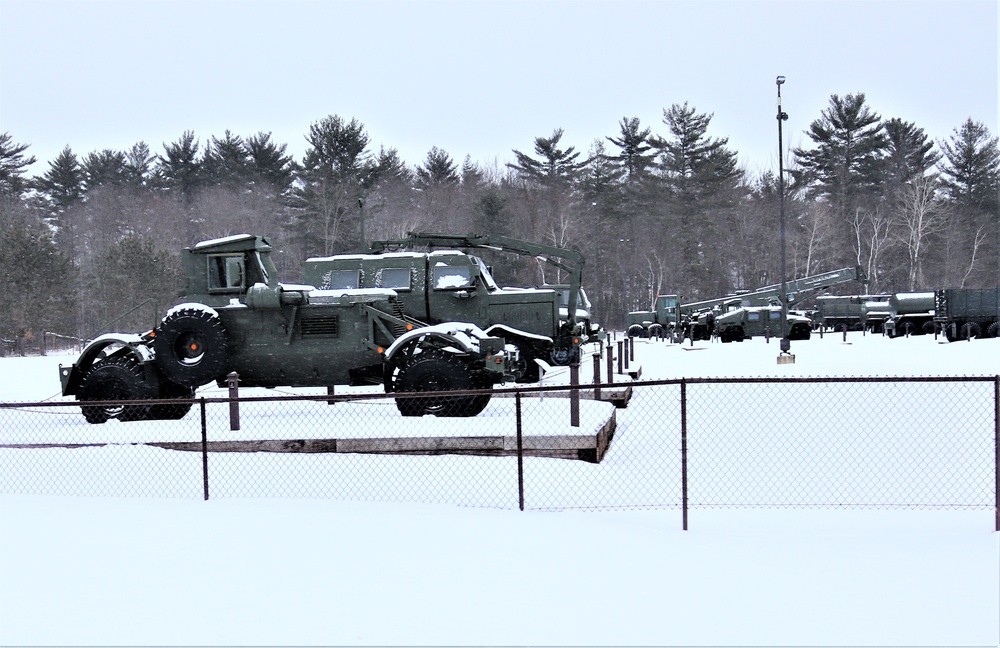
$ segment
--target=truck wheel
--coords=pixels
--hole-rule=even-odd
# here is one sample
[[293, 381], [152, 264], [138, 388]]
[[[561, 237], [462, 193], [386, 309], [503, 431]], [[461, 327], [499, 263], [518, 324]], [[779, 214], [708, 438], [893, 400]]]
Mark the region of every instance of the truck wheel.
[[[152, 399], [156, 397], [156, 388], [143, 380], [143, 368], [129, 356], [123, 356], [95, 363], [82, 375], [78, 398], [82, 401], [119, 401]], [[146, 417], [150, 409], [150, 405], [132, 405], [116, 404], [103, 406], [81, 406], [82, 412], [88, 423], [101, 424], [112, 418], [116, 418], [122, 421], [136, 421]]]
[[629, 326], [627, 330], [627, 337], [643, 337], [645, 330], [643, 326], [638, 324], [634, 324]]
[[537, 356], [537, 351], [532, 343], [522, 340], [515, 340], [511, 343], [518, 348], [519, 354], [519, 360], [513, 368], [517, 383], [534, 383], [539, 381], [541, 377], [540, 366], [534, 361]]
[[[184, 417], [191, 409], [193, 403], [182, 403], [180, 404], [154, 404], [150, 408], [146, 418], [154, 420], [178, 420]], [[182, 386], [162, 379], [158, 398], [170, 399], [193, 398], [195, 388]]]
[[153, 345], [159, 369], [168, 380], [185, 387], [197, 387], [215, 379], [224, 371], [228, 356], [225, 331], [217, 315], [200, 309], [186, 308], [170, 313], [162, 322], [153, 340]]
[[1000, 333], [1000, 322], [993, 322], [987, 327], [986, 332], [986, 337], [991, 338], [996, 338]]
[[654, 324], [649, 328], [648, 337], [651, 339], [659, 339], [663, 337], [663, 329], [662, 325], [658, 324]]
[[[468, 364], [453, 354], [441, 351], [426, 351], [412, 357], [399, 371], [395, 385], [395, 392], [420, 392], [458, 390], [473, 390], [481, 387]], [[426, 397], [396, 397], [397, 408], [403, 416], [421, 416], [429, 414], [437, 416], [474, 416], [482, 411], [490, 401], [490, 394], [476, 395]]]
[[568, 366], [575, 362], [579, 362], [579, 349], [570, 347], [560, 346], [554, 346], [550, 351], [549, 356], [553, 365], [560, 366]]

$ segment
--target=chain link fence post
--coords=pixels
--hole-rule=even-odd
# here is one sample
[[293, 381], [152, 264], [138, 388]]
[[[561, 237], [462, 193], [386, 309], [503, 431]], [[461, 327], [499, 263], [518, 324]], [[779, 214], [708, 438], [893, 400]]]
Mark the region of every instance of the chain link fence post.
[[237, 372], [232, 372], [227, 375], [227, 381], [229, 397], [230, 430], [235, 431], [240, 429], [239, 401], [238, 400], [238, 388], [239, 378]]
[[203, 493], [204, 500], [207, 501], [209, 497], [208, 458], [207, 430], [206, 407], [205, 397], [200, 398], [200, 416], [201, 426], [202, 448]]
[[518, 489], [519, 509], [524, 512], [524, 484], [523, 461], [523, 440], [521, 392], [519, 390], [515, 395], [516, 423], [517, 468], [518, 480]]
[[687, 382], [683, 378], [680, 383], [681, 417], [681, 470], [682, 492], [682, 530], [688, 530], [688, 475], [687, 470], [688, 466], [687, 457], [687, 398], [686, 400]]

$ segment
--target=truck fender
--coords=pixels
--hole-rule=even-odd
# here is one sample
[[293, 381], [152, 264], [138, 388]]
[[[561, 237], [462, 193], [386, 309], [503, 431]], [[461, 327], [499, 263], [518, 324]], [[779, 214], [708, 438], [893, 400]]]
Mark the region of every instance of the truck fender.
[[554, 343], [553, 337], [528, 332], [502, 324], [493, 324], [485, 332], [487, 335], [501, 337], [509, 339], [514, 338], [526, 338], [541, 343], [550, 345]]
[[99, 336], [88, 343], [75, 363], [67, 368], [60, 364], [59, 370], [63, 396], [75, 395], [83, 373], [92, 367], [95, 362], [105, 357], [107, 349], [113, 346], [118, 346], [128, 350], [135, 358], [139, 364], [144, 365], [154, 357], [144, 337], [136, 334], [110, 333]]
[[474, 324], [468, 323], [448, 322], [414, 329], [401, 335], [385, 350], [384, 355], [386, 361], [391, 361], [404, 349], [410, 348], [412, 344], [431, 341], [440, 348], [450, 348], [457, 353], [476, 355], [480, 354], [479, 340], [491, 337]]

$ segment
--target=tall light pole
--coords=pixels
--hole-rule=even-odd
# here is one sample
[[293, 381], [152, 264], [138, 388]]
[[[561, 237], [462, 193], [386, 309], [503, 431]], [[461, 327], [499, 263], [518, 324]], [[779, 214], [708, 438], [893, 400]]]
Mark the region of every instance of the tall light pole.
[[777, 92], [777, 122], [778, 126], [779, 170], [778, 180], [779, 198], [780, 259], [781, 291], [780, 301], [781, 307], [781, 315], [780, 324], [781, 328], [780, 349], [778, 364], [784, 364], [794, 362], [794, 356], [790, 354], [790, 342], [787, 322], [788, 304], [786, 277], [786, 269], [784, 195], [783, 147], [782, 136], [782, 122], [788, 119], [788, 114], [782, 111], [780, 86], [785, 82], [785, 76], [777, 76], [776, 80]]

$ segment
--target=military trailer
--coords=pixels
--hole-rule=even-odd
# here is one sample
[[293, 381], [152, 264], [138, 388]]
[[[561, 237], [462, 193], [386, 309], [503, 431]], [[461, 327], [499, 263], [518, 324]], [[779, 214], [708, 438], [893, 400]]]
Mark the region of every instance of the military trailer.
[[989, 288], [985, 289], [943, 289], [934, 291], [934, 323], [942, 330], [949, 341], [983, 337], [997, 337], [1000, 332], [1000, 288]]
[[[516, 360], [516, 351], [471, 323], [449, 322], [430, 327], [405, 315], [393, 289], [318, 290], [312, 286], [279, 283], [268, 240], [259, 236], [239, 235], [200, 243], [183, 251], [186, 301], [171, 308], [155, 329], [142, 334], [107, 334], [89, 342], [74, 365], [59, 368], [63, 394], [85, 402], [191, 398], [196, 387], [214, 382], [223, 387], [229, 374], [235, 371], [242, 386], [291, 387], [382, 384], [386, 393], [397, 393], [396, 406], [403, 415], [474, 416], [487, 407], [489, 393], [440, 398], [405, 397], [403, 392], [487, 389], [512, 376], [511, 366]], [[81, 405], [85, 418], [92, 423], [103, 423], [112, 417], [123, 421], [182, 418], [191, 404], [156, 403], [129, 405]]]
[[[603, 330], [591, 321], [589, 307], [581, 286], [583, 258], [579, 252], [495, 236], [411, 233], [407, 239], [374, 241], [369, 254], [345, 254], [307, 259], [304, 280], [323, 289], [342, 288], [390, 288], [395, 291], [407, 314], [423, 322], [461, 321], [474, 323], [491, 335], [503, 338], [519, 351], [515, 374], [518, 382], [537, 382], [540, 377], [540, 366], [535, 359], [561, 366], [580, 359], [580, 345], [603, 338]], [[487, 248], [539, 258], [568, 273], [569, 283], [530, 288], [500, 287], [483, 259], [457, 248]]]
[[[742, 307], [720, 315], [714, 319], [715, 331], [721, 342], [741, 342], [745, 339], [762, 336], [781, 337], [781, 308], [776, 306], [761, 306], [759, 307]], [[786, 319], [788, 327], [788, 340], [809, 340], [813, 323], [807, 316], [789, 312]]]
[[935, 333], [935, 324], [934, 319], [935, 313], [934, 292], [901, 292], [892, 294], [888, 301], [889, 317], [884, 324], [884, 332], [888, 337], [893, 338], [901, 336], [931, 334]]

